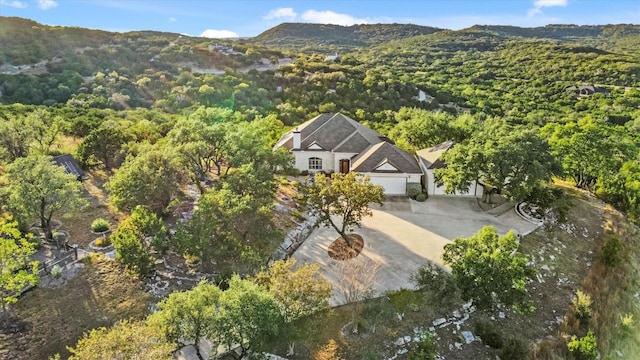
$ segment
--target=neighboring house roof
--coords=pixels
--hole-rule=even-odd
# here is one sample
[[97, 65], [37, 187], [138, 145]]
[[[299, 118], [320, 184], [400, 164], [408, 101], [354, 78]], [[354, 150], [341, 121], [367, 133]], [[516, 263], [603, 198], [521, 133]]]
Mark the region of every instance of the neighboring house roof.
[[288, 150], [292, 150], [293, 146], [293, 133], [296, 129], [300, 131], [301, 139], [301, 150], [317, 150], [321, 149], [325, 151], [348, 153], [360, 153], [370, 146], [387, 140], [387, 138], [375, 131], [340, 113], [328, 113], [326, 114], [321, 114], [310, 120], [298, 126], [297, 128], [286, 133], [282, 136], [274, 148], [284, 147]]
[[415, 157], [402, 150], [396, 146], [384, 141], [371, 146], [355, 157], [352, 161], [351, 171], [365, 173], [409, 173], [418, 174], [422, 173]]
[[446, 166], [441, 158], [443, 154], [454, 146], [454, 141], [447, 141], [440, 144], [434, 146], [430, 148], [424, 149], [417, 151], [417, 155], [419, 159], [423, 165], [426, 169], [435, 169], [442, 168]]
[[64, 154], [62, 155], [54, 156], [52, 160], [56, 165], [64, 167], [66, 172], [75, 176], [78, 180], [82, 180], [84, 177], [84, 172], [75, 159], [69, 154]]

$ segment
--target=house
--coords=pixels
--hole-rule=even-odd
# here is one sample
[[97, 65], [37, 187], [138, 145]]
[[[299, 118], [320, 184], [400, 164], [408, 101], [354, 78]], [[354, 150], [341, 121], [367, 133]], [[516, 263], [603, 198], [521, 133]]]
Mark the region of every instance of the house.
[[[429, 148], [417, 151], [417, 154], [419, 165], [424, 174], [423, 182], [422, 184], [428, 195], [447, 195], [445, 192], [445, 186], [438, 186], [435, 181], [435, 170], [446, 167], [446, 165], [442, 159], [445, 152], [452, 148], [456, 144], [452, 141], [448, 141]], [[464, 196], [482, 197], [483, 192], [483, 186], [475, 181], [473, 181], [465, 192], [460, 193], [455, 195]]]
[[51, 161], [56, 165], [64, 167], [65, 171], [70, 174], [74, 175], [78, 181], [82, 181], [85, 177], [84, 171], [82, 169], [75, 159], [69, 154], [64, 154], [62, 155], [54, 156]]
[[312, 173], [321, 171], [326, 173], [337, 172], [347, 173], [351, 171], [356, 171], [370, 177], [372, 183], [382, 185], [387, 195], [405, 195], [407, 190], [407, 183], [419, 184], [423, 174], [415, 157], [395, 146], [389, 139], [375, 131], [340, 113], [333, 114], [321, 114], [286, 133], [280, 138], [274, 148], [285, 148], [293, 154], [295, 159], [295, 168]]

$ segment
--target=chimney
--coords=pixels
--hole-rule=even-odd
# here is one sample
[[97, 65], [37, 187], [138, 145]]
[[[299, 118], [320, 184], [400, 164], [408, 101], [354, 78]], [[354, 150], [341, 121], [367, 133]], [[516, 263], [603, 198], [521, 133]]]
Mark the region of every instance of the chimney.
[[292, 150], [300, 150], [301, 144], [301, 134], [298, 128], [296, 127], [293, 131], [293, 143]]

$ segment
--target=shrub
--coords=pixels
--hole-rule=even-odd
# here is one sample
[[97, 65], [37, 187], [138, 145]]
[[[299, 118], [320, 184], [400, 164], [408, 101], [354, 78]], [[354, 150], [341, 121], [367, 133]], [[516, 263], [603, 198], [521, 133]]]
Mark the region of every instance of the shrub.
[[66, 239], [66, 234], [63, 232], [58, 231], [54, 231], [52, 234], [52, 237], [55, 242], [56, 240], [56, 243], [61, 244], [65, 243]]
[[111, 245], [111, 241], [109, 237], [99, 237], [101, 238], [97, 238], [94, 243], [96, 247], [106, 247], [110, 245]]
[[436, 343], [433, 340], [432, 336], [429, 332], [425, 331], [423, 337], [420, 341], [414, 342], [412, 344], [407, 355], [409, 360], [431, 360], [435, 359], [437, 347]]
[[575, 359], [580, 360], [592, 360], [598, 358], [598, 353], [597, 340], [593, 332], [589, 331], [586, 336], [578, 339], [575, 335], [571, 337], [571, 339], [567, 345], [569, 352], [573, 355]]
[[502, 349], [499, 352], [500, 359], [507, 360], [518, 360], [525, 359], [529, 353], [528, 344], [524, 340], [517, 338], [511, 337], [504, 341]]
[[633, 314], [626, 314], [623, 316], [621, 316], [621, 329], [623, 333], [627, 334], [631, 334], [632, 332], [634, 323]]
[[622, 247], [622, 244], [617, 236], [610, 236], [602, 247], [600, 256], [600, 260], [605, 266], [609, 267], [613, 267], [617, 266], [620, 262], [620, 258], [619, 254]]
[[407, 193], [407, 196], [413, 199], [416, 199], [416, 196], [422, 193], [422, 187], [420, 183], [407, 183], [406, 189]]
[[61, 276], [62, 272], [62, 268], [58, 265], [56, 263], [51, 269], [51, 274], [54, 278], [58, 278]]
[[390, 292], [388, 295], [390, 299], [390, 303], [398, 313], [404, 313], [410, 310], [415, 311], [419, 310], [420, 304], [422, 303], [422, 299], [419, 293], [408, 289], [401, 289], [399, 290]]
[[109, 223], [106, 219], [102, 218], [96, 218], [91, 224], [91, 230], [94, 232], [98, 233], [105, 232], [109, 230]]
[[423, 193], [421, 193], [417, 195], [415, 199], [417, 201], [422, 202], [426, 201], [427, 197], [427, 194]]
[[579, 319], [587, 319], [591, 317], [591, 309], [592, 301], [590, 296], [582, 291], [578, 290], [575, 297], [573, 301], [573, 305], [576, 317]]
[[488, 321], [484, 320], [480, 320], [475, 323], [474, 329], [476, 334], [482, 339], [483, 343], [491, 347], [498, 349], [503, 347], [503, 341], [502, 334], [498, 327]]
[[459, 299], [459, 291], [452, 276], [449, 274], [439, 266], [429, 262], [427, 262], [419, 268], [417, 272], [411, 275], [411, 279], [420, 289], [429, 290], [432, 292], [432, 299], [440, 301], [445, 305], [449, 305], [458, 299]]

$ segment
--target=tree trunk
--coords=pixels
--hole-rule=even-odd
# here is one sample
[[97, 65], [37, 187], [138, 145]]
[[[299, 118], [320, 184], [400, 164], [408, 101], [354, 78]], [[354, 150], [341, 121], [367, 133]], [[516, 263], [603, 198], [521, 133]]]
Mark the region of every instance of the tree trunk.
[[288, 351], [286, 355], [287, 356], [293, 356], [295, 353], [294, 346], [295, 348], [295, 343], [289, 343], [288, 346]]

